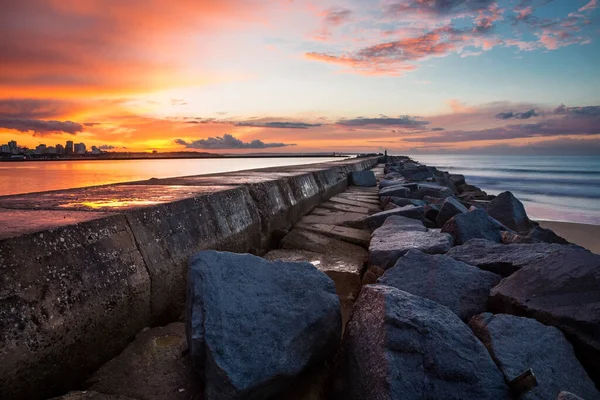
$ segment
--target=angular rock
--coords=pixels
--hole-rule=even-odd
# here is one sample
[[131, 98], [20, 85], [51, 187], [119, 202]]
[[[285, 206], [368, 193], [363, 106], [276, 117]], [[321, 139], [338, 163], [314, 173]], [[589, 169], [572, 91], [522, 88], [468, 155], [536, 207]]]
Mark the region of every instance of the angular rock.
[[146, 399], [161, 400], [198, 398], [202, 396], [203, 388], [196, 376], [189, 358], [184, 356], [187, 349], [185, 327], [183, 323], [173, 323], [164, 327], [153, 328], [141, 332], [131, 344], [118, 356], [102, 366], [91, 378], [92, 385], [89, 389], [98, 392], [114, 395], [120, 395], [138, 399]]
[[427, 204], [425, 201], [421, 200], [405, 198], [390, 196], [386, 196], [381, 198], [381, 204], [384, 208], [388, 203], [392, 203], [402, 207], [411, 205], [414, 206], [424, 206]]
[[537, 381], [537, 385], [521, 395], [521, 399], [536, 399], [543, 400], [556, 398], [563, 389], [587, 399], [600, 399], [600, 394], [574, 354], [573, 347], [560, 330], [554, 327], [544, 325], [533, 319], [504, 314], [496, 314], [486, 313], [474, 317], [469, 324], [476, 335], [488, 349], [492, 357], [508, 382], [512, 381], [525, 371], [531, 369]]
[[549, 229], [536, 226], [531, 230], [527, 236], [529, 238], [536, 241], [540, 241], [548, 243], [563, 244], [570, 244], [567, 240], [554, 233], [553, 231]]
[[425, 254], [417, 250], [410, 250], [379, 278], [378, 283], [394, 287], [417, 296], [425, 297], [447, 307], [467, 323], [472, 316], [485, 311], [490, 291], [500, 280], [500, 276], [490, 272], [484, 271], [444, 255], [435, 255]]
[[442, 228], [442, 232], [448, 233], [452, 235], [454, 239], [454, 244], [459, 245], [465, 243], [470, 239], [481, 238], [496, 242], [502, 242], [501, 232], [509, 230], [489, 215], [484, 209], [475, 209], [465, 213], [457, 214], [446, 223]]
[[492, 311], [528, 316], [536, 319], [544, 324], [559, 327], [574, 345], [578, 357], [596, 384], [600, 384], [600, 256], [576, 247], [558, 245], [561, 249], [544, 258], [530, 263], [502, 281], [491, 292], [490, 304]]
[[452, 236], [443, 233], [406, 230], [392, 224], [378, 228], [373, 232], [369, 248], [369, 265], [379, 267], [385, 269], [391, 268], [399, 259], [410, 250], [415, 249], [430, 254], [439, 254], [447, 252], [452, 246]]
[[459, 193], [470, 192], [476, 192], [481, 191], [481, 189], [473, 185], [468, 184], [464, 184], [462, 185], [457, 185], [457, 190], [458, 188]]
[[389, 172], [384, 175], [384, 179], [387, 180], [391, 180], [401, 178], [399, 179], [403, 179], [403, 177], [400, 173], [396, 172]]
[[395, 204], [390, 202], [391, 203], [386, 204], [383, 209], [384, 211], [388, 211], [394, 209], [400, 208], [401, 207]]
[[427, 167], [420, 167], [416, 169], [405, 169], [397, 171], [402, 174], [405, 178], [411, 181], [417, 182], [418, 181], [422, 181], [433, 177], [433, 172]]
[[363, 220], [359, 225], [365, 226], [372, 230], [376, 229], [382, 225], [388, 217], [396, 215], [420, 220], [424, 220], [424, 207], [407, 206], [380, 212], [369, 216], [363, 219]]
[[336, 383], [336, 398], [352, 400], [377, 399], [495, 399], [507, 399], [509, 393], [502, 376], [486, 349], [463, 322], [447, 308], [429, 300], [383, 285], [366, 285], [362, 290], [343, 339], [339, 377]]
[[[425, 219], [431, 221], [435, 221], [440, 212], [441, 206], [436, 204], [432, 204], [424, 207], [424, 215]], [[438, 227], [434, 223], [434, 227]]]
[[372, 187], [377, 186], [377, 181], [375, 175], [372, 171], [366, 170], [361, 171], [351, 171], [349, 174], [350, 184], [355, 186], [366, 187]]
[[450, 179], [454, 184], [456, 186], [464, 185], [465, 183], [465, 179], [464, 175], [456, 174], [450, 174], [449, 177]]
[[560, 245], [543, 243], [527, 244], [514, 244], [506, 245], [493, 242], [483, 239], [472, 239], [462, 245], [454, 247], [448, 251], [447, 255], [455, 259], [480, 268], [489, 271], [496, 273], [504, 277], [508, 276], [520, 269], [532, 263], [551, 257], [555, 254], [561, 254], [564, 250], [564, 246]]
[[434, 179], [437, 184], [449, 188], [453, 193], [454, 194], [458, 194], [458, 191], [453, 181], [450, 177], [450, 175], [446, 172], [438, 171], [438, 172], [434, 174]]
[[366, 264], [364, 259], [356, 259], [350, 256], [343, 254], [336, 253], [328, 255], [318, 253], [304, 250], [288, 249], [277, 249], [267, 253], [264, 258], [271, 261], [279, 260], [289, 262], [295, 262], [302, 261], [309, 262], [326, 274], [334, 281], [337, 294], [340, 300], [341, 309], [343, 322], [345, 323], [349, 316], [354, 302], [358, 296], [361, 286], [361, 281], [364, 269]]
[[387, 233], [392, 233], [398, 231], [414, 231], [427, 232], [427, 228], [423, 224], [423, 222], [419, 220], [401, 216], [394, 215], [387, 218], [380, 228], [378, 228], [378, 234], [383, 235]]
[[479, 191], [468, 192], [464, 192], [458, 195], [458, 197], [461, 201], [472, 202], [478, 200], [489, 200], [490, 196], [484, 191], [479, 190]]
[[465, 213], [469, 210], [463, 205], [455, 198], [450, 197], [446, 198], [435, 220], [436, 224], [440, 227], [443, 227], [446, 222], [456, 215], [461, 213]]
[[431, 204], [442, 205], [445, 201], [447, 199], [443, 198], [440, 198], [428, 196], [424, 196], [423, 199], [424, 202], [426, 202], [426, 204]]
[[266, 398], [282, 392], [304, 369], [322, 362], [335, 354], [341, 331], [341, 319], [338, 299], [333, 281], [309, 262], [272, 262], [247, 254], [238, 254], [204, 250], [191, 258], [188, 279], [188, 296], [186, 326], [187, 339], [191, 358], [206, 384], [205, 399]]
[[406, 187], [402, 185], [392, 185], [394, 186], [390, 186], [382, 188], [379, 192], [380, 197], [388, 196], [395, 197], [409, 197], [410, 195], [410, 190]]
[[417, 191], [413, 192], [411, 195], [412, 198], [419, 199], [424, 199], [425, 196], [436, 198], [441, 198], [454, 197], [452, 190], [446, 187], [435, 184], [424, 183], [420, 183]]
[[501, 193], [493, 200], [489, 204], [487, 210], [490, 216], [494, 218], [512, 230], [519, 232], [528, 232], [533, 226], [527, 215], [523, 205], [509, 190]]
[[382, 180], [380, 180], [378, 185], [380, 189], [381, 189], [393, 186], [401, 185], [405, 183], [406, 182], [402, 176], [401, 175], [399, 176], [401, 177], [392, 179], [386, 178]]
[[502, 241], [503, 244], [529, 244], [538, 243], [542, 241], [540, 241], [528, 236], [521, 235], [511, 232], [506, 231], [502, 232], [501, 231]]

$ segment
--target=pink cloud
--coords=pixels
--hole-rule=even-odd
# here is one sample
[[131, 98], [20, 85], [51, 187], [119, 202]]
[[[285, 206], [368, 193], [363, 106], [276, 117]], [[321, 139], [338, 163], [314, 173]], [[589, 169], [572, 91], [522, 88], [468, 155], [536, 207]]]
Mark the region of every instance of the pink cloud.
[[533, 9], [532, 5], [524, 8], [519, 9], [517, 8], [516, 7], [513, 11], [517, 14], [516, 19], [519, 21], [526, 20], [530, 15], [531, 17]]
[[587, 11], [597, 8], [597, 0], [590, 0], [590, 2], [584, 6], [579, 9], [580, 13], [581, 12]]

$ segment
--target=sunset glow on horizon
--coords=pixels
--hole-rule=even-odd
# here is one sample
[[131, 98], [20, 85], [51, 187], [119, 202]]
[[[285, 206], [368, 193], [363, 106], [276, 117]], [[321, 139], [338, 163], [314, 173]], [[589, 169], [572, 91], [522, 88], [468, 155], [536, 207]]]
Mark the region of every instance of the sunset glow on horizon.
[[0, 144], [14, 139], [22, 146], [53, 145], [71, 140], [113, 151], [198, 151], [224, 153], [376, 152], [384, 149], [396, 153], [441, 152], [477, 152], [515, 154], [600, 154], [600, 13], [597, 0], [326, 0], [317, 2], [290, 0], [180, 0], [173, 2], [165, 0], [1, 0], [0, 33], [3, 39], [0, 69]]

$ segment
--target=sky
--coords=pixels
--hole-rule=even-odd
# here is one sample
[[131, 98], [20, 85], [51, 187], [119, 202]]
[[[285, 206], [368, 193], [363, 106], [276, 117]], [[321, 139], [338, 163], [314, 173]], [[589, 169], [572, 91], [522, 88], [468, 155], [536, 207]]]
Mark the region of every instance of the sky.
[[327, 152], [462, 153], [600, 155], [600, 0], [270, 0], [18, 0], [0, 0], [0, 144], [15, 139], [21, 146], [53, 145], [71, 140], [111, 151], [204, 151], [225, 153], [270, 152]]

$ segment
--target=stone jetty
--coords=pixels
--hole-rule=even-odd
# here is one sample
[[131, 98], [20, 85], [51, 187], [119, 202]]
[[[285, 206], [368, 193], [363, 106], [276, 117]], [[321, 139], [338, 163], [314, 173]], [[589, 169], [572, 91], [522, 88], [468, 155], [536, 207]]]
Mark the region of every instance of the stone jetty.
[[[24, 283], [12, 286], [12, 295], [0, 297], [0, 305], [28, 301], [32, 312], [13, 322], [0, 307], [0, 321], [6, 328], [0, 352], [30, 362], [26, 366], [0, 367], [0, 388], [13, 390], [5, 398], [45, 398], [71, 390], [59, 399], [220, 399], [367, 400], [376, 399], [600, 399], [600, 256], [570, 243], [529, 218], [521, 202], [510, 191], [493, 196], [468, 183], [466, 179], [402, 156], [349, 161], [333, 175], [330, 165], [275, 172], [274, 181], [243, 182], [242, 174], [222, 175], [221, 184], [246, 192], [256, 211], [244, 209], [244, 200], [223, 208], [216, 220], [247, 227], [224, 238], [196, 226], [204, 210], [221, 196], [204, 203], [198, 191], [207, 177], [190, 177], [134, 183], [148, 191], [155, 185], [192, 189], [194, 201], [185, 202], [185, 207], [148, 205], [102, 215], [101, 233], [87, 238], [89, 223], [98, 223], [95, 210], [80, 208], [87, 231], [67, 237], [71, 240], [111, 243], [111, 250], [100, 256], [85, 248], [94, 269], [100, 269], [106, 256], [123, 267], [143, 262], [147, 275], [113, 274], [109, 267], [97, 282], [114, 291], [117, 280], [126, 289], [123, 294], [98, 296], [104, 311], [83, 304], [83, 293], [77, 292], [81, 303], [69, 311], [102, 332], [75, 339], [57, 328], [61, 342], [40, 347], [58, 367], [55, 371], [40, 372], [43, 355], [31, 355], [51, 326], [67, 322], [66, 316], [41, 292], [32, 290], [36, 278], [7, 268]], [[44, 198], [0, 198], [0, 207], [40, 204], [39, 212], [61, 211], [52, 207], [69, 199], [65, 192]], [[65, 269], [46, 271], [38, 264], [50, 261], [41, 253], [26, 271], [44, 271], [44, 278], [67, 273]], [[42, 244], [48, 238], [55, 247], [62, 243], [56, 227], [47, 227], [43, 240], [37, 233], [28, 238]], [[74, 380], [67, 375], [87, 354], [75, 355], [77, 347], [95, 357]], [[64, 278], [67, 285], [87, 276], [82, 265]], [[111, 352], [98, 353], [100, 334], [107, 340]], [[15, 249], [18, 237], [0, 243], [1, 249]], [[64, 320], [47, 319], [39, 321], [49, 309]], [[158, 225], [165, 229], [161, 239], [148, 230]], [[305, 203], [291, 203], [285, 194], [292, 192]], [[41, 386], [52, 377], [61, 380], [49, 387]], [[319, 190], [310, 192], [309, 173]], [[68, 259], [65, 268], [74, 268], [77, 260]], [[174, 224], [174, 215], [191, 219]], [[64, 357], [49, 351], [63, 348]], [[49, 285], [51, 297], [60, 290]], [[34, 377], [29, 388], [22, 379]], [[127, 224], [119, 231], [119, 217]], [[89, 285], [93, 295], [103, 292]], [[136, 246], [128, 253], [128, 240]], [[0, 259], [10, 261], [6, 250]], [[42, 251], [53, 253], [47, 243]]]

